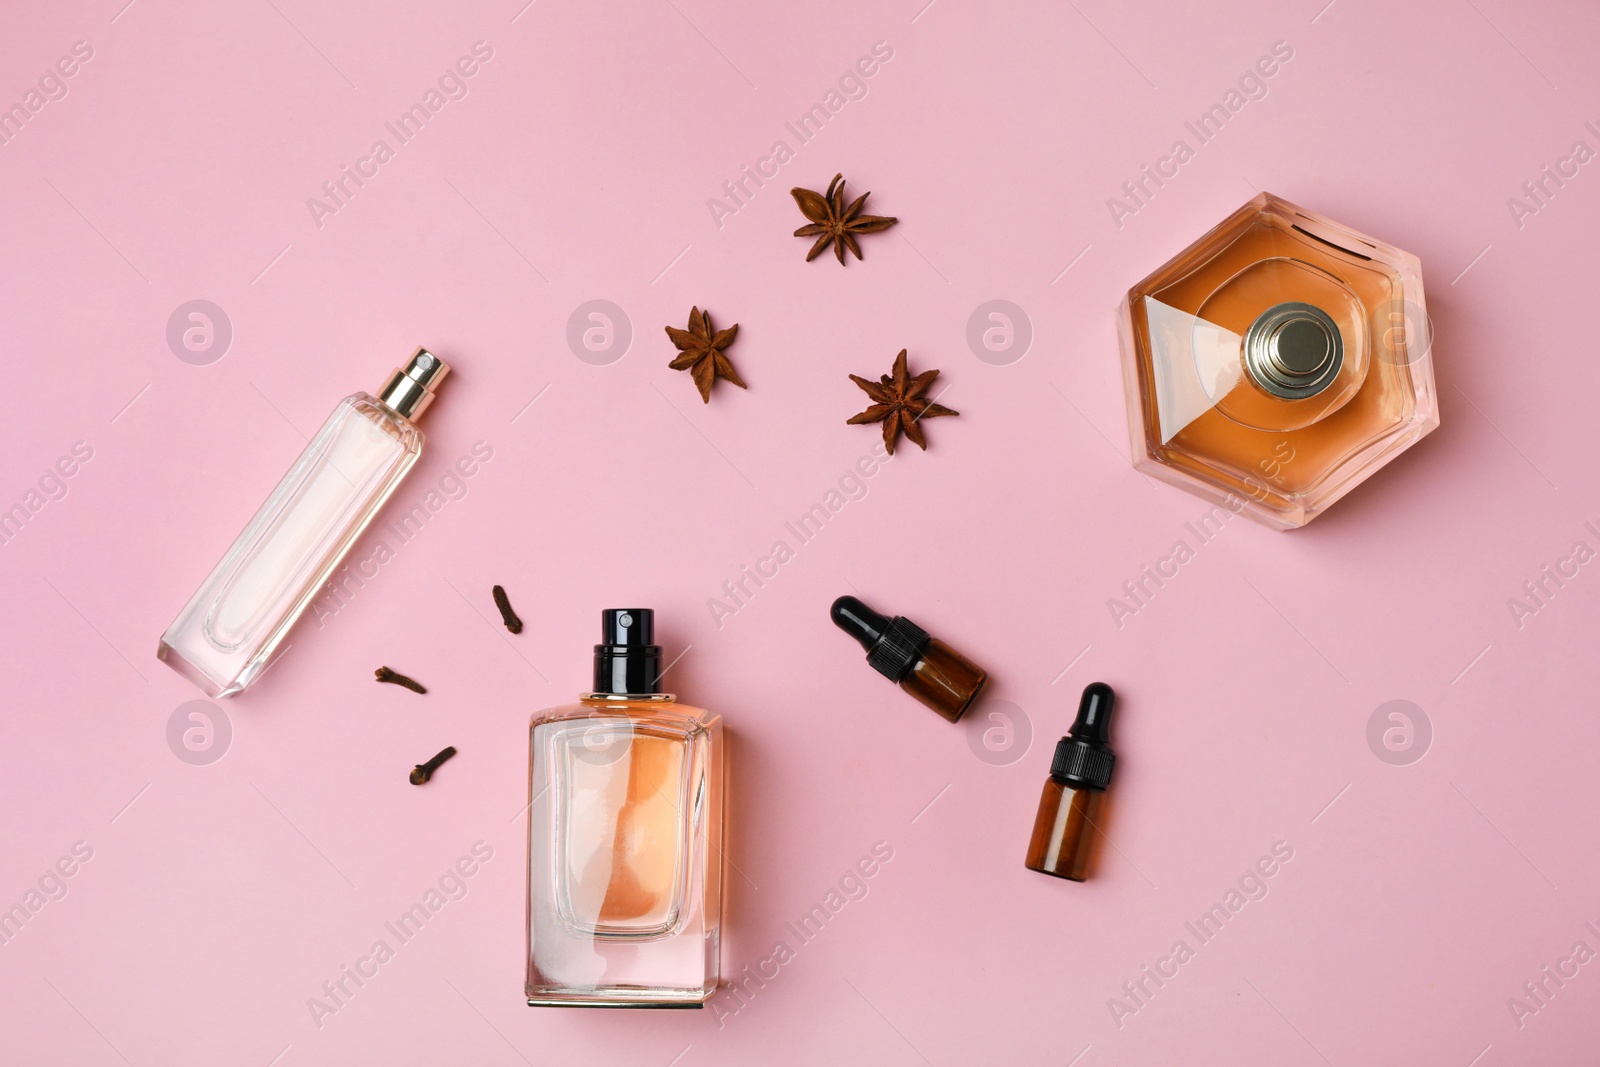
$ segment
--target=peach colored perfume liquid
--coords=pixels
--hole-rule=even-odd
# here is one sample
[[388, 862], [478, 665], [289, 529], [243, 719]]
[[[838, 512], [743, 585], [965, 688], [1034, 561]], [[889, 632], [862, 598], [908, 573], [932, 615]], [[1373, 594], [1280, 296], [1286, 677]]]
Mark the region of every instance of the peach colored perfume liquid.
[[569, 781], [574, 797], [567, 854], [569, 892], [574, 913], [597, 916], [597, 928], [662, 928], [669, 923], [681, 861], [683, 821], [676, 802], [683, 771], [683, 748], [676, 741], [635, 733], [626, 753], [610, 764], [596, 765], [574, 760]]

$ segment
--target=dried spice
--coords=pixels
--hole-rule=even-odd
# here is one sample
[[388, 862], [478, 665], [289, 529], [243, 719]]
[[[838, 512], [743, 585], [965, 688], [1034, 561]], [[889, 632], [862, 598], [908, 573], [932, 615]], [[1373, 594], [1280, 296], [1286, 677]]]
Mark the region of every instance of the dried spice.
[[520, 634], [524, 625], [511, 606], [504, 588], [499, 585], [493, 585], [492, 590], [493, 600], [501, 614], [505, 626], [512, 634]]
[[382, 666], [375, 671], [375, 677], [377, 682], [395, 684], [420, 694], [424, 694], [428, 691], [422, 684], [407, 676], [394, 671], [386, 666]]
[[898, 218], [861, 214], [870, 193], [865, 193], [847, 206], [844, 201], [844, 181], [841, 174], [836, 174], [825, 194], [796, 187], [790, 191], [801, 211], [812, 222], [796, 230], [794, 236], [818, 238], [805, 258], [809, 262], [821, 254], [831, 243], [841, 266], [846, 263], [846, 248], [860, 261], [863, 257], [854, 235], [881, 231], [895, 224]]
[[429, 781], [433, 773], [446, 761], [456, 755], [456, 749], [452, 746], [448, 746], [425, 763], [416, 765], [410, 773], [409, 778], [410, 783], [414, 785], [422, 785]]
[[927, 443], [919, 423], [922, 418], [959, 415], [957, 411], [931, 401], [924, 394], [940, 372], [932, 369], [910, 378], [907, 366], [907, 351], [903, 349], [896, 358], [891, 375], [883, 375], [877, 383], [852, 374], [850, 378], [872, 399], [873, 404], [864, 411], [848, 419], [847, 424], [883, 423], [883, 438], [888, 454], [893, 455], [900, 432], [926, 451]]
[[712, 387], [718, 377], [742, 388], [747, 388], [724, 351], [736, 339], [738, 323], [723, 330], [713, 332], [709, 312], [693, 307], [690, 313], [687, 331], [665, 326], [666, 333], [681, 353], [668, 365], [675, 370], [690, 370], [704, 402], [709, 403]]

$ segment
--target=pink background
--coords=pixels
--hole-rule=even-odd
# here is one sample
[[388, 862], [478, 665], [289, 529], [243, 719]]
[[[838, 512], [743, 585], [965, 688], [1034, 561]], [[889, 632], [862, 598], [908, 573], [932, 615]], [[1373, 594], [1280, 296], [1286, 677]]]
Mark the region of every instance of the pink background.
[[[769, 8], [701, 0], [438, 4], [101, 0], [11, 7], [0, 43], [0, 103], [10, 105], [83, 39], [94, 54], [0, 151], [0, 299], [6, 390], [0, 508], [17, 503], [80, 440], [94, 455], [0, 552], [4, 604], [0, 907], [20, 902], [78, 841], [94, 854], [0, 951], [0, 1061], [83, 1065], [968, 1063], [1590, 1064], [1600, 1036], [1600, 963], [1590, 962], [1520, 1021], [1507, 1002], [1600, 928], [1594, 656], [1600, 577], [1588, 563], [1535, 613], [1516, 621], [1507, 602], [1600, 525], [1593, 433], [1600, 164], [1588, 164], [1520, 227], [1506, 203], [1600, 120], [1593, 8], [1490, 0], [981, 5], [948, 0]], [[1106, 601], [1173, 546], [1206, 505], [1129, 469], [1112, 307], [1125, 289], [1262, 188], [1419, 254], [1426, 271], [1444, 426], [1300, 534], [1232, 522], [1120, 629]], [[521, 1001], [526, 719], [586, 687], [599, 609], [653, 605], [681, 696], [724, 713], [736, 736], [725, 970], [739, 977], [785, 941], [796, 956], [754, 992], [694, 1013], [535, 1011]], [[419, 343], [456, 364], [425, 425], [431, 447], [396, 501], [414, 504], [481, 440], [494, 456], [336, 615], [305, 627], [260, 686], [224, 705], [233, 740], [220, 761], [194, 767], [168, 749], [168, 717], [199, 694], [153, 658], [157, 637], [340, 396], [376, 386]], [[1096, 877], [1082, 886], [1027, 873], [1021, 861], [1051, 747], [1093, 679], [1121, 693], [1115, 807]], [[991, 753], [872, 674], [825, 609], [849, 590], [921, 624], [987, 666], [1014, 722], [1010, 749]], [[740, 610], [716, 625], [707, 604], [870, 449], [876, 430], [843, 424], [866, 400], [846, 375], [883, 373], [902, 346], [963, 414], [929, 423], [930, 451], [903, 450]], [[1227, 127], [1119, 229], [1106, 204], [1280, 40], [1294, 53]], [[837, 170], [900, 226], [864, 240], [865, 263], [805, 262], [790, 185], [822, 189]], [[494, 859], [320, 1028], [306, 1005], [479, 840]], [[1266, 888], [1131, 1016], [1107, 1005], [1280, 840], [1294, 851]], [[700, 402], [661, 330], [698, 304], [742, 330], [731, 355], [750, 386]], [[991, 298], [1015, 302], [1032, 322], [1032, 347], [1008, 366], [980, 361], [965, 341], [968, 315]], [[176, 359], [164, 332], [174, 308], [201, 297], [224, 308], [234, 339], [209, 366]], [[597, 367], [568, 349], [567, 318], [593, 298], [622, 306], [634, 333], [625, 357]], [[1368, 717], [1395, 698], [1420, 706], [1434, 734], [1423, 760], [1391, 766], [1368, 748]], [[494, 55], [408, 145], [383, 130], [480, 39]], [[894, 54], [808, 145], [785, 129], [881, 40]], [[787, 932], [878, 841], [894, 856], [810, 944]], [[396, 155], [319, 229], [305, 203], [382, 137]], [[706, 202], [782, 139], [795, 157], [718, 227]], [[425, 790], [406, 784], [408, 768], [448, 743], [461, 751]], [[528, 628], [505, 634], [487, 594], [504, 583]], [[371, 681], [381, 663], [426, 681], [426, 698]]]

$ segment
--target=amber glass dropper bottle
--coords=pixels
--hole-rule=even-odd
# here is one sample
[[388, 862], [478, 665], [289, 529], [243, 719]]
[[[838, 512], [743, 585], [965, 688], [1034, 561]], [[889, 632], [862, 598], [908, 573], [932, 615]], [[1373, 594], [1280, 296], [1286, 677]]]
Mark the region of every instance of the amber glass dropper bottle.
[[1107, 740], [1115, 698], [1110, 686], [1096, 681], [1085, 688], [1074, 724], [1057, 745], [1049, 777], [1043, 791], [1025, 863], [1030, 870], [1076, 881], [1086, 881], [1095, 840], [1099, 837], [1106, 792], [1116, 760]]
[[982, 692], [988, 677], [983, 669], [903, 616], [886, 617], [853, 596], [843, 596], [833, 602], [830, 611], [832, 622], [856, 639], [866, 651], [868, 664], [949, 722], [957, 722]]

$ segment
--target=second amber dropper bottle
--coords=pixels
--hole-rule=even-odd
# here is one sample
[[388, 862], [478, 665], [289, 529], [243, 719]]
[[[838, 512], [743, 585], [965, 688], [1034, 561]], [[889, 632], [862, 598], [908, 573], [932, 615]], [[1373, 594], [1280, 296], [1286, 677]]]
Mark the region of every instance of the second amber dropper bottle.
[[1087, 880], [1095, 840], [1100, 836], [1106, 790], [1110, 783], [1116, 759], [1109, 745], [1109, 728], [1115, 697], [1107, 684], [1096, 681], [1085, 688], [1074, 724], [1056, 747], [1049, 777], [1043, 791], [1025, 863], [1030, 870], [1075, 881]]

